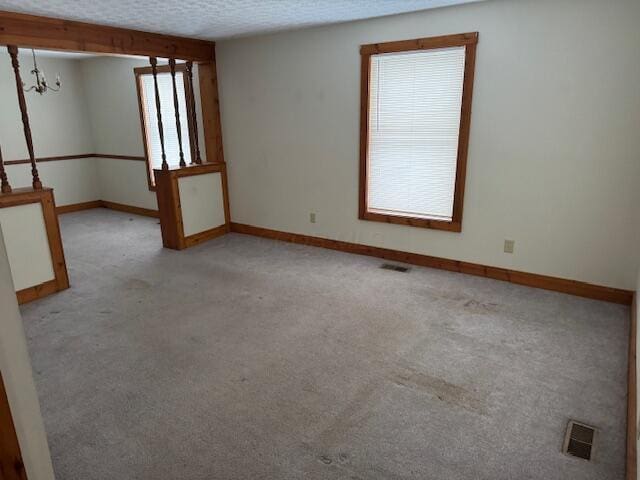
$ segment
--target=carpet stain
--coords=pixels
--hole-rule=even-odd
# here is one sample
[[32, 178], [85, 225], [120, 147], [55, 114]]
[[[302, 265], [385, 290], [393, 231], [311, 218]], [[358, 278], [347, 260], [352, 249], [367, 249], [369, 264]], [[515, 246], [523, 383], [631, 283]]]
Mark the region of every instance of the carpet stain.
[[480, 302], [474, 299], [470, 299], [464, 303], [464, 309], [470, 313], [479, 314], [484, 315], [497, 313], [499, 305], [495, 303], [490, 303]]
[[441, 378], [422, 372], [410, 369], [405, 372], [396, 374], [391, 377], [391, 381], [398, 386], [424, 392], [435, 397], [439, 400], [448, 404], [458, 406], [476, 413], [484, 413], [483, 403], [476, 393], [458, 385], [449, 382]]
[[501, 306], [500, 304], [491, 302], [482, 302], [468, 296], [463, 293], [456, 291], [443, 291], [432, 289], [428, 289], [428, 294], [437, 298], [444, 300], [448, 302], [452, 302], [466, 311], [470, 313], [485, 315], [497, 313]]
[[151, 288], [151, 284], [144, 280], [136, 278], [132, 278], [125, 281], [124, 288], [127, 290], [143, 290]]
[[343, 410], [338, 413], [330, 423], [328, 427], [324, 429], [317, 439], [317, 444], [325, 450], [334, 445], [338, 444], [346, 439], [349, 435], [349, 431], [363, 424], [366, 420], [372, 416], [370, 405], [371, 397], [378, 387], [375, 382], [369, 382], [359, 389]]

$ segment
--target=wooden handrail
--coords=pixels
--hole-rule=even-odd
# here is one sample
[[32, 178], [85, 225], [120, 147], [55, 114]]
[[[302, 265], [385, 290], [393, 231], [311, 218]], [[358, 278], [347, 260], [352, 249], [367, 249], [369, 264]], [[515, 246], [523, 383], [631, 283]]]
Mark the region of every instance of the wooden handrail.
[[186, 166], [183, 149], [182, 142], [182, 135], [179, 108], [178, 96], [175, 77], [176, 73], [176, 64], [174, 58], [170, 58], [169, 61], [170, 71], [172, 79], [173, 93], [174, 107], [176, 122], [177, 134], [179, 146], [179, 165], [182, 167]]
[[193, 129], [193, 139], [195, 150], [195, 159], [192, 159], [192, 163], [198, 164], [202, 164], [201, 154], [199, 147], [199, 142], [196, 113], [193, 83], [193, 62], [187, 60], [186, 65], [186, 70], [190, 92], [187, 96], [187, 110], [189, 115], [191, 116]]
[[156, 108], [157, 112], [158, 128], [161, 147], [162, 165], [162, 169], [167, 170], [168, 168], [168, 164], [166, 160], [166, 155], [164, 141], [164, 136], [162, 120], [161, 107], [160, 97], [157, 79], [157, 61], [156, 57], [150, 57], [150, 63], [152, 68], [152, 72], [154, 83]]
[[42, 189], [42, 184], [39, 177], [34, 154], [33, 144], [29, 120], [25, 98], [23, 88], [23, 84], [20, 73], [18, 55], [18, 48], [14, 45], [9, 45], [8, 48], [15, 76], [18, 99], [21, 112], [24, 133], [31, 165], [32, 181], [32, 185], [34, 189], [38, 190]]

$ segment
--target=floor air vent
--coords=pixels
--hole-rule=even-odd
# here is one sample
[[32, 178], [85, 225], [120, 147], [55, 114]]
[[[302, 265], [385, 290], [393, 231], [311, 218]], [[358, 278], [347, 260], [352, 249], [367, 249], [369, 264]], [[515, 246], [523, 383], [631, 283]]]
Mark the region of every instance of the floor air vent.
[[380, 266], [381, 270], [382, 269], [405, 273], [409, 271], [409, 267], [405, 267], [403, 266], [386, 263], [385, 263]]
[[568, 455], [587, 460], [591, 460], [593, 452], [595, 433], [595, 428], [573, 421], [569, 421], [565, 438], [563, 452]]

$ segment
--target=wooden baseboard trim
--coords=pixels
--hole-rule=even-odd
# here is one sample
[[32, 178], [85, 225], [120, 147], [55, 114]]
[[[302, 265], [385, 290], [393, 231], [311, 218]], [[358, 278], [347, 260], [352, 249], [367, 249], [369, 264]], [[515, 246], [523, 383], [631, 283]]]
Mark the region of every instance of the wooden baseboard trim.
[[185, 249], [190, 247], [212, 239], [223, 235], [231, 231], [228, 225], [225, 224], [218, 227], [185, 237], [184, 240]]
[[58, 215], [68, 213], [90, 209], [102, 207], [102, 201], [98, 200], [93, 201], [83, 202], [79, 203], [66, 205], [56, 207], [56, 212]]
[[637, 329], [637, 312], [638, 292], [635, 293], [631, 307], [631, 315], [629, 339], [628, 362], [628, 394], [627, 417], [626, 461], [626, 480], [637, 480], [637, 378], [636, 355]]
[[24, 304], [47, 296], [62, 290], [59, 288], [57, 279], [53, 279], [46, 282], [20, 290], [16, 292], [18, 304]]
[[155, 210], [129, 205], [113, 202], [102, 200], [100, 205], [104, 208], [145, 216], [156, 218], [158, 218], [159, 214], [157, 210]]
[[158, 218], [159, 215], [157, 210], [148, 209], [119, 203], [101, 200], [95, 200], [97, 201], [92, 201], [60, 206], [56, 208], [56, 214], [62, 214], [97, 208], [104, 208], [140, 215], [156, 218]]
[[231, 222], [231, 231], [246, 234], [295, 243], [331, 249], [351, 253], [376, 257], [399, 262], [480, 276], [532, 287], [560, 292], [588, 298], [628, 305], [632, 302], [634, 292], [615, 288], [600, 286], [578, 281], [565, 279], [466, 262], [358, 244], [280, 231]]

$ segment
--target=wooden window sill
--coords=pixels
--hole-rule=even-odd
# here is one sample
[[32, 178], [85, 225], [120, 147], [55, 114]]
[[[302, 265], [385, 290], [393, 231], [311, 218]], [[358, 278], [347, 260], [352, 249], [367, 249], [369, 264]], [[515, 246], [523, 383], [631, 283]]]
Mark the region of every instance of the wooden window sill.
[[461, 221], [448, 221], [428, 219], [416, 217], [412, 217], [391, 215], [369, 212], [361, 212], [359, 216], [359, 220], [374, 221], [402, 225], [421, 228], [435, 229], [458, 233], [461, 232]]

